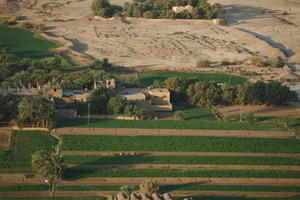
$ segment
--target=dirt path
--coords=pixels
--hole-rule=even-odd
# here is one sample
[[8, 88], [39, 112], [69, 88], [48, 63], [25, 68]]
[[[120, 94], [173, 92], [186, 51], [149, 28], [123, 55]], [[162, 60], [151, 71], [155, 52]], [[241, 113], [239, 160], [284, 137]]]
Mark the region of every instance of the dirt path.
[[68, 165], [68, 167], [75, 169], [110, 169], [114, 168], [123, 169], [164, 169], [162, 168], [169, 169], [243, 169], [264, 170], [300, 170], [300, 166], [281, 166], [259, 165], [199, 165], [191, 165], [187, 164], [183, 165], [179, 164], [127, 164], [129, 165], [124, 164], [104, 165], [83, 164], [75, 165], [77, 164]]
[[220, 136], [237, 137], [241, 137], [270, 138], [292, 138], [293, 136], [292, 134], [286, 131], [256, 131], [234, 130], [200, 130], [178, 129], [141, 129], [119, 128], [72, 128], [68, 127], [66, 128], [60, 128], [56, 129], [57, 135], [109, 135], [132, 136], [144, 135], [159, 136]]
[[9, 130], [4, 129], [0, 129], [0, 149], [7, 150], [9, 149], [9, 146], [11, 138], [11, 131]]
[[[300, 195], [300, 192], [254, 192], [234, 191], [177, 191], [173, 192], [170, 192], [171, 195], [176, 196], [235, 196], [256, 197], [295, 197], [299, 195]], [[108, 196], [113, 195], [119, 193], [119, 191], [56, 191], [54, 196]], [[49, 192], [44, 191], [40, 191], [38, 192], [0, 192], [0, 196], [5, 197], [11, 196], [12, 197], [31, 197], [46, 196], [50, 196]]]
[[160, 156], [241, 156], [262, 157], [283, 157], [300, 158], [300, 154], [296, 154], [278, 153], [242, 153], [236, 152], [238, 153], [226, 152], [129, 152], [124, 151], [120, 152], [116, 151], [114, 152], [94, 151], [61, 151], [62, 155], [97, 155], [101, 156], [110, 155], [139, 155]]

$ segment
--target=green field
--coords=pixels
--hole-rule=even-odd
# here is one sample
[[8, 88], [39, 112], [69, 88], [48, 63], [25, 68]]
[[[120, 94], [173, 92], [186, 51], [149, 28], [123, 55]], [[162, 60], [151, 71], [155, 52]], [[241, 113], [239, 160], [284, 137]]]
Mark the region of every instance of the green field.
[[90, 125], [87, 124], [87, 119], [79, 118], [74, 119], [58, 119], [58, 127], [82, 127], [105, 128], [129, 128], [152, 129], [187, 129], [210, 130], [254, 130], [258, 131], [273, 130], [282, 131], [286, 129], [274, 122], [272, 123], [265, 122], [263, 123], [255, 123], [255, 124], [248, 122], [241, 122], [229, 123], [218, 121], [211, 121], [189, 120], [129, 120], [107, 119], [90, 119]]
[[11, 144], [9, 150], [6, 155], [4, 155], [0, 162], [0, 168], [31, 168], [31, 155], [35, 152], [39, 150], [51, 150], [55, 149], [53, 148], [56, 144], [56, 140], [52, 137], [47, 132], [39, 131], [13, 131], [12, 135]]
[[74, 179], [84, 178], [99, 177], [151, 177], [155, 178], [160, 177], [192, 177], [215, 178], [300, 178], [300, 171], [292, 170], [236, 170], [238, 169], [232, 170], [228, 169], [224, 170], [206, 169], [144, 169], [113, 169], [91, 170], [82, 170], [69, 168], [64, 174], [64, 178], [73, 180]]
[[0, 26], [0, 48], [8, 48], [8, 52], [11, 56], [12, 60], [19, 60], [23, 58], [41, 59], [51, 57], [54, 55], [54, 51], [51, 51], [51, 49], [57, 48], [59, 45], [53, 42], [38, 37], [35, 33], [21, 29], [17, 28], [12, 28], [4, 26]]
[[98, 164], [96, 165], [105, 164], [158, 164], [204, 164], [227, 165], [256, 165], [291, 166], [300, 166], [300, 158], [278, 157], [246, 157], [236, 156], [238, 157], [230, 156], [149, 156], [145, 155], [129, 156], [90, 156], [86, 155], [84, 156], [64, 156], [66, 163], [71, 164]]
[[139, 72], [138, 75], [139, 81], [142, 86], [146, 87], [152, 85], [154, 80], [158, 80], [163, 81], [171, 77], [175, 77], [178, 76], [186, 78], [195, 78], [201, 81], [207, 82], [208, 81], [215, 81], [219, 83], [229, 83], [233, 85], [241, 84], [245, 82], [246, 80], [245, 78], [226, 74], [218, 73], [195, 73], [177, 72], [157, 71], [153, 72]]
[[289, 139], [253, 138], [216, 137], [182, 136], [120, 136], [98, 135], [62, 135], [61, 137], [63, 141], [62, 150], [71, 151], [156, 151], [195, 152], [242, 152], [285, 153], [300, 153], [300, 144], [299, 140]]

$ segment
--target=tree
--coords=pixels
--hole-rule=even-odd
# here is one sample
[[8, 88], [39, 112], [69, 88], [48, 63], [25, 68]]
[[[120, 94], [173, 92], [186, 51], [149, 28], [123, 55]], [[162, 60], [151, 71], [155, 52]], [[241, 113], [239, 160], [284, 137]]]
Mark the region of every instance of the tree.
[[126, 100], [121, 98], [115, 97], [111, 97], [108, 102], [107, 107], [107, 111], [111, 114], [120, 114], [124, 113], [124, 111], [126, 104]]
[[114, 11], [110, 4], [108, 0], [93, 0], [92, 5], [92, 10], [95, 16], [96, 15], [102, 17], [109, 18], [107, 17], [112, 17], [114, 13]]
[[186, 100], [187, 100], [186, 93], [186, 89], [188, 85], [188, 81], [185, 79], [181, 77], [172, 77], [165, 80], [165, 84], [166, 88], [170, 90], [171, 94], [171, 101], [176, 104], [179, 105], [185, 104]]
[[57, 182], [62, 176], [65, 166], [64, 161], [60, 155], [47, 151], [36, 151], [32, 156], [32, 169], [45, 178], [50, 187], [50, 191], [52, 195], [55, 190], [55, 186]]
[[53, 102], [49, 100], [50, 99], [46, 97], [41, 95], [35, 95], [33, 96], [27, 96], [22, 99], [18, 106], [18, 111], [19, 113], [17, 119], [17, 124], [20, 126], [44, 127], [50, 129], [54, 127], [55, 123], [55, 107]]
[[106, 112], [107, 104], [110, 98], [114, 96], [112, 91], [109, 89], [105, 87], [98, 87], [100, 88], [93, 89], [90, 93], [89, 97], [88, 98], [88, 103], [90, 103], [91, 107], [91, 113], [94, 114], [105, 114]]
[[140, 185], [140, 193], [144, 193], [150, 195], [159, 191], [159, 186], [157, 182], [152, 180], [146, 180], [145, 182]]

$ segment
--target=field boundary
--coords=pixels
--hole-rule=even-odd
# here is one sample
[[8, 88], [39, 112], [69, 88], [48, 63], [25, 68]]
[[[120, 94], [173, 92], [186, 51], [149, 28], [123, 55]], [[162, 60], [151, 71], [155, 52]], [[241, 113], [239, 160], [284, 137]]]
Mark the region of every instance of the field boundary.
[[[169, 192], [171, 195], [176, 196], [235, 196], [256, 197], [295, 197], [300, 195], [300, 192], [259, 192], [237, 191], [176, 191], [174, 192]], [[56, 191], [54, 196], [106, 196], [115, 195], [121, 191]], [[51, 195], [46, 191], [27, 192], [21, 191], [23, 192], [0, 192], [0, 196], [5, 197], [30, 197], [47, 196]]]
[[126, 155], [133, 155], [131, 156], [138, 155], [161, 156], [230, 156], [251, 157], [283, 157], [300, 158], [300, 154], [277, 153], [252, 153], [232, 152], [145, 152], [137, 151], [139, 152], [125, 151], [109, 151], [111, 152], [105, 151], [61, 151], [62, 155], [91, 155], [108, 156], [117, 155], [121, 156]]
[[196, 164], [198, 165], [192, 164], [70, 164], [66, 165], [70, 168], [75, 169], [109, 169], [113, 168], [124, 169], [243, 169], [262, 170], [300, 170], [300, 166], [282, 166], [260, 165], [208, 165]]
[[250, 138], [248, 137], [263, 138], [294, 138], [293, 134], [287, 131], [258, 131], [236, 130], [202, 130], [180, 129], [143, 129], [121, 128], [77, 128], [68, 127], [64, 128], [60, 128], [56, 129], [57, 135], [107, 135], [130, 136], [148, 135], [155, 136], [210, 136], [217, 137], [215, 136], [236, 137], [245, 137]]

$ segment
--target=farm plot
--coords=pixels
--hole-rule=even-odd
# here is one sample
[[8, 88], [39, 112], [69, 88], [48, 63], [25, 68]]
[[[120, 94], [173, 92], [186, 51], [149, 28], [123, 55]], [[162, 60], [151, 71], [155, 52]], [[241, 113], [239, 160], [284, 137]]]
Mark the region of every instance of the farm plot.
[[81, 136], [83, 135], [63, 135], [62, 137], [63, 143], [62, 150], [67, 151], [157, 151], [192, 152], [253, 152], [276, 153], [300, 153], [300, 148], [299, 141], [291, 139], [282, 139], [260, 138], [239, 138], [217, 137], [206, 137], [184, 136], [137, 136], [133, 137], [127, 136], [89, 135]]
[[194, 73], [178, 72], [158, 71], [148, 72], [144, 71], [146, 72], [139, 72], [138, 75], [138, 79], [141, 86], [146, 87], [152, 85], [154, 80], [164, 81], [165, 80], [171, 77], [175, 77], [177, 76], [187, 78], [194, 78], [200, 81], [206, 82], [211, 81], [215, 81], [219, 83], [226, 83], [234, 85], [245, 83], [246, 79], [242, 77], [225, 74], [219, 73]]
[[212, 130], [245, 130], [266, 131], [264, 130], [273, 131], [284, 131], [287, 129], [274, 122], [255, 123], [255, 124], [247, 122], [227, 123], [219, 121], [213, 120], [209, 121], [189, 120], [132, 120], [103, 119], [91, 119], [89, 126], [87, 123], [87, 119], [79, 118], [74, 119], [60, 119], [58, 123], [58, 127], [79, 127], [102, 128], [126, 128], [149, 129], [177, 129]]
[[23, 58], [41, 59], [50, 57], [54, 55], [54, 51], [50, 50], [59, 47], [59, 45], [53, 42], [44, 39], [37, 36], [35, 33], [24, 30], [17, 28], [11, 28], [4, 26], [0, 26], [0, 48], [7, 48], [10, 55], [13, 60], [20, 60]]
[[39, 150], [53, 150], [54, 146], [55, 146], [57, 141], [46, 132], [40, 131], [13, 131], [12, 134], [10, 149], [6, 153], [2, 155], [0, 163], [0, 168], [31, 168], [31, 155], [35, 152]]

